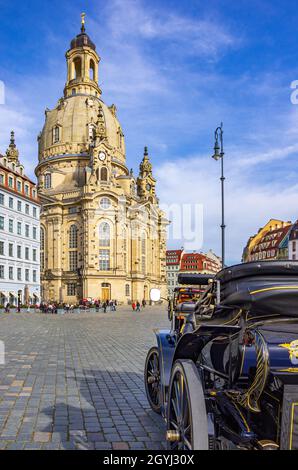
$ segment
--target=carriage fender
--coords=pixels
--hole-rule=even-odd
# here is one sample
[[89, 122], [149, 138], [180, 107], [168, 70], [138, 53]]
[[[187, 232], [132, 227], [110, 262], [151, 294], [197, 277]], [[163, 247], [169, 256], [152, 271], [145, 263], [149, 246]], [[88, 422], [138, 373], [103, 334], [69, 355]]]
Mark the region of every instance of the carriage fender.
[[161, 376], [160, 378], [162, 386], [164, 390], [169, 386], [171, 375], [172, 364], [175, 351], [175, 347], [176, 345], [175, 340], [170, 330], [155, 330], [155, 333], [157, 341], [159, 352], [160, 372]]

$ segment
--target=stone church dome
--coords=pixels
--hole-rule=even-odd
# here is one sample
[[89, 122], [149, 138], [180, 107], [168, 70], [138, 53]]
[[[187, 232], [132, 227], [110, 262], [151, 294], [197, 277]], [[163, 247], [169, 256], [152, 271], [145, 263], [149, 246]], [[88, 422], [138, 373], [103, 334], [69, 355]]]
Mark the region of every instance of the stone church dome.
[[93, 131], [99, 126], [102, 133], [106, 135], [107, 143], [111, 148], [112, 156], [121, 161], [125, 164], [125, 146], [123, 133], [119, 122], [116, 116], [116, 110], [115, 106], [109, 107], [98, 97], [81, 93], [80, 93], [61, 99], [55, 109], [46, 111], [46, 119], [44, 127], [39, 137], [39, 161], [41, 162], [55, 156], [74, 155], [83, 155], [87, 153], [91, 142], [93, 138]]

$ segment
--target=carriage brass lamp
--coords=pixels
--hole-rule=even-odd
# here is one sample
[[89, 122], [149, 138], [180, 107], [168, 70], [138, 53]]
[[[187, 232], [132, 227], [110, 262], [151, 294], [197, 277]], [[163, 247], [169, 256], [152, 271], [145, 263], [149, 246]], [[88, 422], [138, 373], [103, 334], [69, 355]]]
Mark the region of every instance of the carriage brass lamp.
[[221, 185], [221, 194], [222, 216], [222, 222], [221, 226], [222, 236], [222, 267], [225, 268], [225, 227], [226, 229], [225, 220], [224, 194], [224, 184], [225, 180], [224, 173], [224, 164], [223, 166], [224, 159], [223, 136], [223, 123], [221, 123], [221, 126], [216, 129], [215, 134], [215, 140], [214, 155], [211, 157], [216, 161], [221, 160], [221, 179], [220, 177]]

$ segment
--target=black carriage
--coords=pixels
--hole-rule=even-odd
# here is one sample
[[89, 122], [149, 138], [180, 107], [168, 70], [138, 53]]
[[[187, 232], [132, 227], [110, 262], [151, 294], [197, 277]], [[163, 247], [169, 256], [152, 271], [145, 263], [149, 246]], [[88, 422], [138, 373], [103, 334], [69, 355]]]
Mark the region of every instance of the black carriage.
[[[162, 414], [166, 422], [169, 448], [173, 450], [246, 449], [253, 450], [298, 449], [298, 262], [274, 261], [242, 264], [226, 269], [215, 276], [192, 276], [192, 284], [206, 285], [206, 289], [192, 312], [185, 316], [183, 330], [175, 328], [175, 315], [173, 315], [171, 329], [156, 331], [157, 343], [148, 353], [145, 370], [145, 385], [149, 403], [154, 411]], [[182, 274], [178, 282], [188, 284], [191, 280]]]

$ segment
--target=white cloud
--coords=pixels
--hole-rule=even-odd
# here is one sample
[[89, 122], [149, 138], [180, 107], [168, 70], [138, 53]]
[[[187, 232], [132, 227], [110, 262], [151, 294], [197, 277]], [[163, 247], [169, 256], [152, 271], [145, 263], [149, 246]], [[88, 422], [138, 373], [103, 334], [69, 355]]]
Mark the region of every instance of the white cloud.
[[[297, 207], [298, 184], [284, 185], [279, 181], [271, 181], [266, 184], [247, 177], [241, 166], [236, 163], [232, 173], [227, 173], [226, 186], [227, 260], [233, 263], [240, 262], [243, 249], [250, 235], [252, 235], [271, 218], [279, 218], [283, 220], [296, 220], [298, 214]], [[188, 203], [194, 205], [200, 203], [204, 205], [204, 249], [213, 248], [219, 255], [221, 248], [221, 233], [220, 229], [221, 219], [221, 202], [219, 174], [220, 168], [208, 155], [187, 158], [171, 162], [166, 162], [160, 165], [156, 172], [158, 179], [158, 191], [162, 204], [179, 204]], [[169, 240], [170, 247], [179, 247], [183, 244], [183, 240]]]
[[0, 153], [3, 154], [8, 147], [10, 139], [10, 133], [14, 129], [18, 147], [20, 150], [20, 157], [22, 162], [26, 168], [26, 173], [32, 176], [35, 167], [36, 145], [36, 139], [32, 140], [31, 130], [35, 122], [31, 111], [26, 105], [20, 96], [16, 91], [6, 87], [6, 101], [4, 105], [0, 105]]
[[110, 28], [114, 38], [128, 41], [132, 38], [136, 38], [148, 40], [172, 41], [176, 45], [183, 45], [183, 54], [208, 55], [209, 58], [216, 57], [219, 52], [228, 47], [236, 45], [241, 40], [230, 33], [225, 26], [214, 20], [204, 19], [195, 19], [185, 16], [179, 15], [168, 9], [154, 9], [146, 3], [139, 0], [113, 0], [109, 2], [109, 9], [111, 21]]

